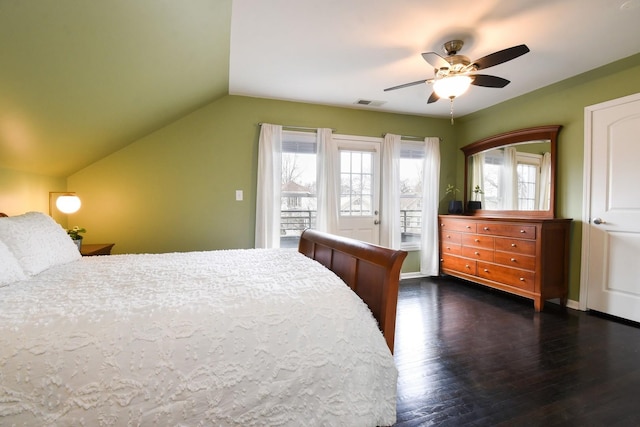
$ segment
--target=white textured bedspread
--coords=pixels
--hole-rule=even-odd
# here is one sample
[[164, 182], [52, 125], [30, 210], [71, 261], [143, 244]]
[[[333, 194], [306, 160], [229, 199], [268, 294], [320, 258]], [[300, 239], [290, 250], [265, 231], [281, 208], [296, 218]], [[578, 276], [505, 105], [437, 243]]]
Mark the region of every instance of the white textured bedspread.
[[51, 426], [360, 426], [390, 425], [395, 422], [397, 368], [371, 313], [361, 300], [336, 276], [321, 265], [292, 250], [233, 250], [227, 251], [89, 257], [47, 270], [34, 277], [0, 288], [0, 425]]

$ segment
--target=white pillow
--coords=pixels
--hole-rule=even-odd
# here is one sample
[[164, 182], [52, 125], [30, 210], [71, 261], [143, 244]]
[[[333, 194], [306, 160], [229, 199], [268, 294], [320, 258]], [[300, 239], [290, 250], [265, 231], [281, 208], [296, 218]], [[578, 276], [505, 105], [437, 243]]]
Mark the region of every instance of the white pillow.
[[0, 240], [0, 286], [6, 285], [15, 281], [24, 280], [27, 278], [23, 270], [14, 256], [5, 244]]
[[53, 266], [70, 262], [81, 258], [80, 252], [65, 230], [50, 217], [40, 212], [29, 212], [22, 215], [4, 218], [0, 218], [0, 238], [13, 254], [24, 271], [28, 275], [35, 275]]

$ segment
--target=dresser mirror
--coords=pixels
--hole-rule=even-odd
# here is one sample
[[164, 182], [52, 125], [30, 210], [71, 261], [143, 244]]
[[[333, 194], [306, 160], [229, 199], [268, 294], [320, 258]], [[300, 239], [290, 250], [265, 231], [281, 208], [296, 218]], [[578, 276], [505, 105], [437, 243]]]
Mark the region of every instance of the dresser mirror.
[[548, 125], [511, 131], [480, 140], [461, 148], [465, 156], [465, 172], [464, 203], [467, 214], [479, 216], [492, 216], [534, 218], [555, 218], [555, 192], [557, 149], [557, 138], [561, 125]]

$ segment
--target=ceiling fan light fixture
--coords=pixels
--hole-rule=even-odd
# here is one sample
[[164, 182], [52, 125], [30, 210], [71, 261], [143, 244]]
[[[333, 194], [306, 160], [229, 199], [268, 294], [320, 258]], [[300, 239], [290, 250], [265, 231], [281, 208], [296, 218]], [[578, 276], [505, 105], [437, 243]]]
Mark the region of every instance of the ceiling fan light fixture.
[[441, 98], [445, 98], [452, 99], [461, 95], [466, 92], [472, 82], [472, 78], [467, 75], [455, 75], [446, 77], [436, 80], [433, 84], [435, 93]]

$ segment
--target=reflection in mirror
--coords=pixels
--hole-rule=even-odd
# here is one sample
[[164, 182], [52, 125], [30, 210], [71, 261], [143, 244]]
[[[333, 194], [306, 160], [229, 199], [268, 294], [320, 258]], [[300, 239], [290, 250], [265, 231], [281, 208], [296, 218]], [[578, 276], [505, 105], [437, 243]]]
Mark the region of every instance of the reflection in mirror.
[[470, 181], [468, 199], [479, 202], [482, 209], [497, 210], [548, 210], [550, 206], [550, 188], [551, 164], [550, 141], [544, 140], [521, 143], [484, 151], [470, 156], [469, 161], [469, 173]]
[[483, 216], [553, 218], [555, 214], [555, 189], [557, 138], [561, 125], [549, 125], [516, 130], [493, 136], [480, 140], [461, 148], [465, 155], [465, 185], [464, 198], [468, 214]]

